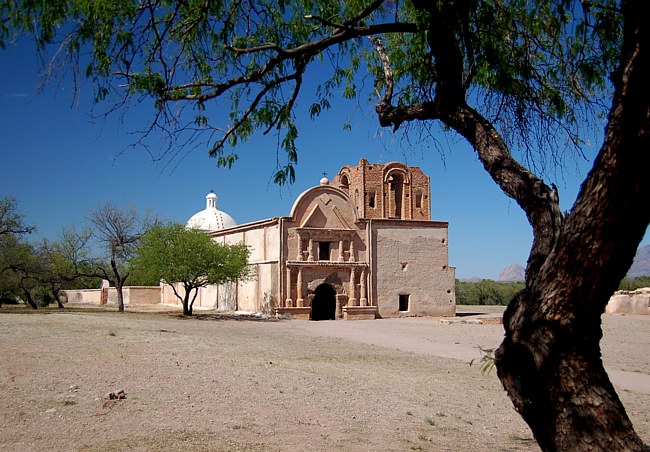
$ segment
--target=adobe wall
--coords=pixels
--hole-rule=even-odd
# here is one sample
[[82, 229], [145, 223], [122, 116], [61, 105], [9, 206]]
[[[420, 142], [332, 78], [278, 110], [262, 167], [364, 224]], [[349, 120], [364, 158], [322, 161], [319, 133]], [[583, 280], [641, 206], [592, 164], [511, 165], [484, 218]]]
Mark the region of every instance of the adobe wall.
[[[455, 269], [448, 266], [448, 237], [446, 223], [422, 222], [403, 221], [371, 221], [373, 280], [373, 295], [381, 317], [424, 316], [454, 316], [456, 307], [455, 292]], [[408, 310], [400, 310], [400, 296], [408, 297]]]
[[[125, 305], [157, 304], [161, 303], [161, 291], [160, 286], [125, 286], [122, 291], [123, 295], [123, 300]], [[111, 287], [108, 290], [108, 304], [118, 304], [117, 288]]]
[[[200, 309], [217, 309], [227, 311], [234, 310], [256, 312], [265, 312], [271, 309], [268, 305], [276, 306], [279, 292], [278, 275], [278, 265], [280, 249], [280, 235], [279, 218], [250, 223], [211, 233], [212, 238], [218, 243], [231, 245], [243, 242], [248, 247], [250, 254], [248, 261], [252, 271], [251, 278], [247, 280], [219, 285], [212, 285], [200, 288], [193, 306]], [[169, 285], [164, 285], [161, 295], [162, 303], [172, 305], [182, 305]], [[183, 293], [182, 286], [179, 293]]]
[[253, 312], [265, 312], [270, 313], [272, 307], [277, 305], [279, 294], [279, 286], [278, 281], [280, 249], [280, 233], [279, 218], [243, 225], [221, 232], [215, 233], [215, 239], [227, 244], [245, 243], [251, 253], [248, 260], [251, 271], [251, 275], [249, 279], [239, 282], [226, 290], [220, 290], [218, 294], [218, 308], [224, 310], [235, 310]]
[[101, 304], [101, 289], [80, 289], [76, 290], [66, 290], [64, 291], [67, 297], [67, 302], [74, 303], [81, 303], [99, 305]]
[[[210, 286], [204, 287], [199, 289], [198, 293], [193, 305], [194, 308], [217, 308], [217, 295], [219, 288], [215, 285]], [[173, 306], [182, 306], [182, 302], [176, 296], [171, 286], [167, 284], [161, 284], [161, 288], [159, 293], [160, 303]], [[181, 284], [176, 284], [176, 289], [180, 296], [184, 296], [184, 289]]]
[[619, 314], [623, 315], [627, 314], [634, 315], [650, 315], [650, 288], [642, 288], [632, 291], [618, 291], [614, 293], [607, 304], [605, 312], [608, 314]]
[[237, 310], [252, 312], [262, 312], [270, 314], [273, 307], [277, 306], [279, 290], [278, 279], [278, 262], [261, 263], [252, 264], [254, 275], [248, 280], [239, 282], [237, 286]]
[[[161, 303], [161, 290], [160, 286], [124, 286], [123, 291], [124, 305], [157, 304]], [[83, 303], [101, 305], [102, 289], [80, 289], [78, 290], [66, 290], [67, 301], [71, 303]], [[108, 290], [108, 295], [107, 304], [118, 304], [117, 288], [110, 287]]]

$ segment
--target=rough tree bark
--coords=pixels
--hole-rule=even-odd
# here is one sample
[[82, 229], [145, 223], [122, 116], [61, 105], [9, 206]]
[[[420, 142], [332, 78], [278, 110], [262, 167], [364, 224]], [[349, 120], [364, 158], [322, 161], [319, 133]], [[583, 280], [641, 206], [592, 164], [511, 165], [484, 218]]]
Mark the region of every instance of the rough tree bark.
[[[645, 207], [650, 196], [650, 178], [647, 174], [650, 163], [650, 95], [644, 84], [650, 80], [648, 30], [643, 25], [643, 1], [637, 0], [624, 1], [625, 27], [620, 69], [613, 77], [615, 92], [604, 144], [569, 216], [563, 219], [556, 191], [514, 160], [508, 148], [491, 123], [466, 104], [462, 82], [463, 58], [455, 37], [460, 33], [446, 20], [455, 5], [413, 0], [413, 6], [427, 12], [430, 48], [434, 57], [439, 81], [434, 101], [395, 107], [391, 102], [392, 83], [386, 70], [386, 93], [376, 108], [382, 126], [399, 127], [404, 121], [439, 120], [462, 135], [474, 148], [485, 169], [505, 194], [513, 198], [525, 212], [533, 230], [534, 239], [527, 266], [525, 289], [512, 300], [504, 316], [505, 339], [496, 353], [498, 375], [514, 405], [528, 424], [541, 448], [549, 451], [648, 450], [635, 431], [603, 367], [599, 344], [602, 334], [600, 323], [607, 301], [629, 268], [650, 220], [650, 211]], [[375, 43], [378, 53], [382, 54], [382, 47]]]
[[643, 24], [643, 1], [629, 1], [624, 4], [625, 29], [620, 68], [613, 77], [615, 92], [604, 144], [571, 212], [564, 223], [541, 266], [527, 278], [526, 289], [513, 300], [504, 316], [505, 338], [496, 355], [498, 374], [515, 406], [531, 428], [543, 450], [648, 450], [635, 432], [602, 364], [599, 343], [602, 336], [601, 317], [608, 300], [629, 267], [650, 220], [650, 211], [645, 207], [650, 196], [650, 179], [647, 174], [650, 163], [650, 94], [645, 85], [650, 78], [649, 32]]

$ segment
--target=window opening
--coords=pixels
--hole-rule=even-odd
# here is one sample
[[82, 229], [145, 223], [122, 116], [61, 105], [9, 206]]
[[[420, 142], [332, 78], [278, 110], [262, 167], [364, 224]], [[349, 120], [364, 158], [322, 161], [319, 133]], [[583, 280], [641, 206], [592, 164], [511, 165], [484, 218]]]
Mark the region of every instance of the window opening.
[[399, 310], [400, 312], [404, 312], [409, 310], [409, 301], [410, 295], [408, 294], [402, 294], [400, 295], [399, 296]]
[[369, 196], [369, 207], [371, 208], [375, 208], [375, 191], [370, 191]]
[[349, 194], [349, 180], [346, 174], [341, 177], [341, 183], [340, 188], [345, 192], [348, 194]]
[[326, 260], [330, 260], [330, 247], [331, 243], [329, 242], [319, 242], [319, 260], [325, 261]]
[[418, 190], [416, 193], [416, 200], [415, 205], [416, 203], [416, 208], [421, 208], [422, 206], [422, 192]]

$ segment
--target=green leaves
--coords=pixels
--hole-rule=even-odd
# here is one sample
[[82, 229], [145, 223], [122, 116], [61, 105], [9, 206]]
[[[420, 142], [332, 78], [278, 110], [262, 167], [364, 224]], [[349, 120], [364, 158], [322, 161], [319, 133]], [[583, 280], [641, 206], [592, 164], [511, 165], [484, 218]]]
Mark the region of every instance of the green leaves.
[[[160, 74], [149, 71], [142, 73], [135, 73], [131, 74], [132, 82], [130, 86], [134, 92], [157, 94], [161, 92], [166, 85], [165, 79]], [[172, 97], [179, 97], [177, 92], [176, 94], [172, 93]]]
[[[442, 77], [448, 77], [452, 52], [459, 52], [459, 72], [444, 83], [460, 86], [460, 96], [501, 128], [502, 135], [525, 146], [544, 146], [542, 137], [555, 136], [558, 142], [580, 135], [581, 123], [609, 90], [607, 77], [617, 63], [622, 23], [617, 0], [603, 0], [597, 3], [562, 0], [470, 0], [460, 9], [457, 2], [401, 2], [282, 0], [261, 0], [253, 2], [187, 0], [183, 2], [167, 0], [150, 3], [132, 0], [38, 0], [27, 2], [0, 0], [0, 12], [6, 19], [0, 25], [0, 45], [21, 33], [33, 35], [40, 50], [51, 46], [56, 57], [81, 66], [97, 88], [96, 100], [106, 100], [109, 90], [152, 101], [154, 126], [179, 140], [202, 130], [211, 137], [210, 155], [219, 158], [226, 147], [233, 148], [260, 132], [279, 132], [278, 150], [285, 154], [277, 180], [290, 181], [297, 158], [299, 113], [298, 99], [308, 67], [315, 66], [320, 81], [304, 114], [315, 120], [336, 99], [377, 98], [388, 85], [384, 68], [367, 36], [380, 37], [391, 67], [392, 106], [409, 106], [438, 101], [448, 93], [441, 89]], [[445, 49], [436, 47], [442, 32], [453, 37]], [[185, 105], [192, 107], [190, 120], [183, 118]], [[230, 124], [219, 124], [213, 116], [230, 118]], [[227, 158], [216, 164], [230, 167], [235, 160]]]
[[249, 253], [248, 249], [243, 245], [222, 245], [212, 240], [206, 232], [194, 229], [187, 229], [184, 225], [171, 223], [171, 224], [155, 226], [146, 233], [142, 240], [136, 256], [131, 262], [141, 275], [162, 280], [169, 284], [181, 283], [187, 288], [193, 289], [210, 284], [220, 284], [230, 281], [246, 278], [248, 274], [247, 260]]

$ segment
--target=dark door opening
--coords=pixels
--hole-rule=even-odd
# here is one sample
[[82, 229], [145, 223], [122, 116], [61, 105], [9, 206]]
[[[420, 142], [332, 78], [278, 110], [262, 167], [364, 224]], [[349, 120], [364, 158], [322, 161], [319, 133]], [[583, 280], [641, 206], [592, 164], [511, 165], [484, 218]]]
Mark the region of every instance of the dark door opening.
[[311, 309], [311, 320], [335, 320], [336, 302], [336, 293], [332, 286], [326, 283], [322, 283], [316, 288]]
[[400, 175], [395, 174], [389, 178], [390, 188], [390, 192], [391, 212], [389, 212], [389, 218], [395, 218], [399, 219], [402, 218], [402, 208], [403, 186], [403, 180]]

